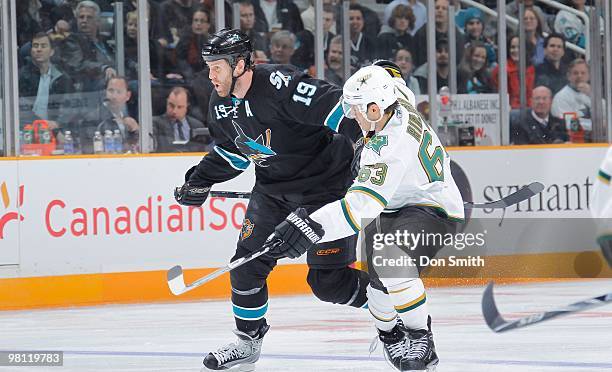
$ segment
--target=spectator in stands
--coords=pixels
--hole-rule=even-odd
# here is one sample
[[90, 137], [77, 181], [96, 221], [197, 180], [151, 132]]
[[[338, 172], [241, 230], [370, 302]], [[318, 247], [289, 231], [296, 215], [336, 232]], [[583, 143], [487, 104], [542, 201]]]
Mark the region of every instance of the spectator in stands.
[[281, 30], [286, 30], [295, 34], [304, 29], [299, 10], [292, 0], [253, 0], [255, 12], [256, 22], [255, 29], [260, 32], [266, 33], [275, 32]]
[[336, 36], [335, 32], [336, 26], [336, 12], [334, 6], [330, 4], [325, 4], [323, 7], [323, 26], [324, 36], [323, 38], [324, 50], [325, 57], [326, 55], [332, 39]]
[[[168, 28], [163, 26], [161, 19], [160, 6], [157, 0], [147, 0], [147, 11], [148, 17], [149, 38], [155, 40], [161, 46], [165, 48], [168, 46], [169, 42], [172, 38]], [[127, 1], [124, 1], [124, 13], [127, 14], [131, 12], [137, 12], [137, 4], [138, 0], [131, 0]]]
[[204, 65], [201, 55], [201, 51], [203, 46], [207, 41], [209, 37], [209, 30], [211, 26], [210, 18], [211, 18], [209, 11], [203, 7], [198, 7], [192, 15], [191, 28], [183, 33], [176, 47], [177, 66], [180, 73], [184, 78], [188, 79], [192, 78], [194, 73], [202, 70]]
[[464, 48], [468, 48], [472, 42], [480, 42], [485, 46], [487, 53], [487, 68], [493, 68], [497, 63], [497, 53], [495, 44], [485, 36], [484, 29], [485, 25], [483, 12], [476, 8], [468, 8], [458, 12], [455, 18], [456, 20], [457, 27], [463, 30], [467, 40]]
[[564, 121], [555, 116], [551, 115], [552, 97], [552, 92], [548, 87], [542, 86], [538, 86], [533, 89], [532, 96], [533, 108], [529, 109], [526, 114], [524, 120], [520, 120], [520, 115], [514, 115], [515, 120], [511, 123], [511, 142], [517, 145], [530, 144], [542, 144], [561, 143], [569, 141], [569, 138]]
[[21, 46], [31, 41], [33, 36], [43, 30], [39, 13], [41, 6], [40, 0], [20, 0], [16, 2], [17, 26], [17, 45]]
[[401, 71], [407, 86], [410, 88], [415, 95], [421, 95], [420, 86], [418, 80], [412, 75], [414, 67], [413, 62], [412, 54], [408, 49], [401, 48], [396, 51], [393, 61], [397, 64]]
[[[324, 10], [323, 19], [324, 24], [323, 25], [325, 32], [331, 32], [332, 37], [336, 35], [335, 15], [336, 17], [335, 5], [333, 0], [323, 0], [323, 6]], [[309, 4], [307, 8], [301, 13], [301, 17], [304, 25], [304, 29], [314, 34], [315, 30], [315, 15], [314, 0], [309, 0]], [[332, 18], [330, 21], [328, 17], [331, 12], [332, 14]], [[330, 45], [329, 44], [329, 40], [327, 40], [326, 46]]]
[[116, 72], [114, 68], [115, 60], [114, 52], [108, 43], [100, 38], [98, 31], [100, 9], [97, 4], [88, 0], [78, 3], [76, 11], [78, 33], [72, 33], [61, 42], [60, 50], [61, 66], [80, 87], [81, 91], [91, 91], [100, 90], [109, 78], [116, 76]]
[[542, 63], [544, 59], [544, 37], [542, 31], [542, 21], [534, 10], [529, 8], [525, 9], [524, 16], [525, 32], [527, 41], [533, 45], [533, 54], [531, 57], [532, 62], [534, 65]]
[[109, 80], [106, 87], [106, 98], [103, 104], [101, 121], [97, 128], [103, 135], [108, 130], [112, 131], [119, 130], [123, 139], [123, 146], [125, 149], [136, 150], [138, 143], [140, 126], [134, 118], [129, 116], [127, 104], [131, 97], [132, 93], [129, 87], [128, 80], [124, 77], [114, 77]]
[[563, 88], [554, 96], [552, 108], [552, 114], [557, 117], [565, 120], [565, 114], [574, 112], [579, 119], [580, 123], [585, 130], [592, 130], [591, 119], [591, 92], [589, 66], [584, 59], [576, 59], [569, 64], [568, 71], [568, 84]]
[[198, 6], [197, 1], [195, 0], [166, 0], [160, 5], [161, 17], [160, 16], [163, 28], [160, 32], [164, 35], [171, 35], [171, 39], [169, 41], [171, 45], [176, 45], [180, 39], [181, 35], [187, 30], [188, 30], [192, 22], [193, 14]]
[[153, 135], [155, 147], [154, 152], [174, 152], [197, 151], [209, 151], [206, 145], [211, 143], [210, 136], [204, 133], [207, 131], [203, 123], [192, 116], [188, 115], [189, 105], [189, 95], [188, 90], [182, 87], [175, 87], [170, 92], [167, 98], [165, 115], [153, 117]]
[[[506, 14], [517, 19], [519, 18], [519, 2], [523, 1], [526, 10], [529, 9], [534, 11], [541, 22], [541, 26], [542, 32], [550, 33], [550, 28], [548, 24], [549, 18], [542, 8], [535, 4], [535, 0], [515, 0], [506, 5]], [[518, 33], [518, 25], [511, 25], [509, 22], [508, 25], [514, 33]]]
[[457, 93], [463, 94], [493, 93], [491, 86], [489, 72], [487, 66], [487, 50], [485, 44], [474, 40], [465, 51], [458, 68], [458, 74]]
[[271, 63], [278, 64], [292, 64], [291, 59], [295, 51], [296, 39], [295, 35], [289, 31], [283, 30], [277, 32], [272, 36], [271, 41], [270, 47], [271, 55]]
[[342, 87], [344, 83], [343, 58], [343, 52], [342, 37], [339, 35], [332, 38], [326, 60], [325, 76], [325, 80], [337, 86]]
[[410, 7], [409, 6], [400, 4], [394, 8], [388, 23], [391, 28], [389, 32], [383, 32], [378, 37], [378, 48], [377, 57], [384, 59], [391, 59], [399, 48], [414, 50], [414, 39], [411, 35], [410, 32], [414, 27], [415, 18]]
[[74, 86], [72, 80], [56, 66], [51, 62], [51, 58], [54, 54], [54, 47], [49, 36], [41, 32], [34, 35], [31, 41], [31, 61], [19, 69], [19, 76], [20, 118], [22, 125], [38, 119], [48, 120], [49, 127], [56, 136], [60, 129], [68, 125], [74, 113], [66, 103], [67, 98], [64, 94], [74, 93]]
[[93, 138], [95, 131], [99, 131], [103, 135], [106, 130], [114, 131], [119, 130], [123, 139], [124, 150], [128, 150], [133, 152], [138, 151], [138, 143], [140, 126], [136, 120], [128, 114], [127, 104], [132, 95], [126, 77], [117, 76], [108, 80], [105, 92], [105, 99], [97, 109], [89, 111], [82, 122], [79, 130], [75, 131], [75, 138], [78, 138], [81, 145], [81, 149], [83, 153], [93, 153]]
[[384, 26], [387, 25], [392, 13], [396, 6], [401, 5], [406, 5], [410, 7], [415, 17], [414, 26], [410, 31], [411, 36], [415, 36], [417, 32], [427, 21], [427, 9], [425, 5], [421, 2], [417, 0], [394, 0], [387, 4], [384, 10], [383, 23], [382, 32], [386, 32], [389, 28]]
[[[137, 90], [138, 71], [140, 63], [138, 57], [138, 34], [137, 11], [132, 11], [127, 13], [126, 18], [126, 31], [124, 41], [125, 67], [125, 75], [129, 80], [133, 90]], [[156, 39], [149, 38], [150, 74], [153, 80], [163, 77], [164, 72], [162, 47]]]
[[381, 30], [381, 22], [378, 15], [375, 11], [364, 5], [362, 0], [360, 5], [358, 0], [357, 0], [351, 0], [349, 5], [361, 8], [364, 24], [363, 30], [367, 35], [371, 35], [375, 36], [379, 34]]
[[[586, 44], [585, 34], [587, 31], [586, 27], [581, 18], [575, 14], [562, 9], [556, 16], [554, 22], [554, 28], [555, 32], [562, 34], [568, 42], [570, 42], [584, 48]], [[591, 7], [585, 5], [586, 0], [572, 0], [570, 6], [573, 6], [575, 9], [588, 15]]]
[[[435, 18], [436, 40], [441, 39], [446, 39], [447, 41], [449, 24], [448, 14], [449, 0], [435, 0]], [[413, 57], [415, 58], [415, 65], [419, 66], [427, 61], [427, 27], [422, 27], [415, 36], [416, 44]], [[456, 46], [457, 56], [455, 56], [455, 61], [459, 62], [461, 58], [466, 41], [461, 30], [457, 28], [456, 31]]]
[[356, 5], [350, 5], [349, 10], [349, 21], [351, 49], [351, 67], [358, 68], [364, 65], [371, 64], [376, 55], [376, 39], [364, 32], [364, 26], [363, 7]]
[[[450, 72], [449, 63], [448, 40], [444, 38], [436, 39], [436, 51], [437, 91], [439, 91], [441, 87], [448, 86], [449, 72]], [[416, 77], [419, 83], [421, 94], [428, 94], [428, 63], [423, 63], [414, 73], [414, 77]]]
[[253, 4], [251, 0], [239, 0], [240, 22], [240, 27], [243, 32], [248, 35], [251, 41], [254, 50], [258, 50], [268, 52], [269, 50], [267, 39], [265, 37], [262, 33], [255, 30], [256, 19], [255, 12]]
[[567, 84], [567, 65], [564, 63], [563, 58], [565, 54], [565, 38], [560, 34], [554, 34], [554, 33], [547, 36], [544, 43], [544, 51], [545, 55], [544, 60], [541, 64], [536, 65], [535, 76], [535, 85], [538, 86], [542, 85], [551, 89], [553, 96]]
[[[520, 108], [520, 92], [521, 88], [520, 83], [519, 58], [520, 58], [519, 47], [519, 36], [510, 36], [507, 42], [507, 55], [508, 53], [507, 66], [508, 92], [510, 100], [510, 106], [514, 109]], [[531, 59], [527, 57], [526, 64], [526, 74], [525, 78], [526, 88], [526, 104], [529, 108], [531, 105], [531, 94], [534, 86], [535, 76], [535, 68], [531, 63]], [[497, 90], [499, 89], [499, 65], [494, 68], [491, 74], [491, 78], [493, 83], [493, 87]], [[526, 43], [527, 49], [527, 55], [530, 55], [533, 47], [531, 43]]]

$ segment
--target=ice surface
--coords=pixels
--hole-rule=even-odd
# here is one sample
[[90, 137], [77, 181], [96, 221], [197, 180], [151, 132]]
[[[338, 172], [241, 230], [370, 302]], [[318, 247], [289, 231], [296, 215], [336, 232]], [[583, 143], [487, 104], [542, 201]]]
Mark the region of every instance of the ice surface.
[[[32, 372], [115, 371], [199, 371], [203, 354], [210, 350], [234, 340], [230, 301], [216, 301], [146, 305], [123, 305], [51, 310], [0, 312], [0, 350], [61, 350], [65, 352], [64, 367], [0, 367], [0, 371]], [[428, 291], [428, 303], [434, 321], [433, 326], [437, 348], [441, 361], [437, 371], [492, 371], [496, 372], [559, 371], [612, 371], [612, 306], [604, 307], [502, 334], [492, 334], [482, 319], [480, 304], [483, 287], [435, 288]], [[367, 311], [323, 303], [312, 296], [271, 298], [268, 319], [271, 329], [264, 342], [262, 358], [257, 366], [257, 371], [393, 371], [383, 360], [380, 345], [372, 356], [368, 356], [368, 347], [375, 333]], [[575, 282], [496, 286], [496, 297], [501, 313], [509, 319], [547, 310], [612, 291], [612, 281], [585, 281]]]

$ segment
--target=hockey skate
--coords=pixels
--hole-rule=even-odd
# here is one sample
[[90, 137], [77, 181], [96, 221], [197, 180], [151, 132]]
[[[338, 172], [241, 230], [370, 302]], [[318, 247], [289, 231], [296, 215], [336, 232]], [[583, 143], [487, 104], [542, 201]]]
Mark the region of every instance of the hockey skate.
[[370, 352], [374, 351], [379, 340], [383, 343], [384, 349], [383, 353], [387, 362], [400, 371], [426, 371], [431, 372], [435, 371], [439, 360], [435, 351], [435, 347], [431, 330], [431, 317], [428, 317], [428, 330], [407, 330], [399, 317], [396, 326], [390, 331], [386, 332], [378, 330], [379, 336], [370, 348]]
[[219, 349], [208, 354], [203, 361], [205, 367], [200, 371], [221, 370], [226, 370], [237, 366], [236, 371], [246, 372], [255, 370], [255, 363], [259, 360], [263, 338], [269, 329], [269, 326], [264, 322], [255, 335], [251, 336], [243, 332], [236, 330], [232, 331], [238, 336], [238, 342], [229, 344]]
[[435, 349], [432, 332], [429, 330], [418, 329], [420, 330], [407, 330], [407, 334], [410, 340], [408, 352], [403, 357], [401, 363], [401, 371], [435, 371], [437, 365], [439, 361]]

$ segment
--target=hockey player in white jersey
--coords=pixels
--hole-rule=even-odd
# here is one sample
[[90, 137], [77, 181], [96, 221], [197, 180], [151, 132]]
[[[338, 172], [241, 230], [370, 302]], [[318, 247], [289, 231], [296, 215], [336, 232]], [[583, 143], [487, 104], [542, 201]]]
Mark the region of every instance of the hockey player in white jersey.
[[[379, 66], [369, 66], [361, 69], [348, 79], [343, 88], [343, 99], [346, 116], [355, 118], [365, 134], [359, 174], [343, 199], [326, 205], [309, 216], [304, 209], [300, 208], [288, 216], [286, 220], [277, 226], [273, 237], [284, 242], [272, 249], [271, 254], [277, 257], [298, 257], [316, 244], [355, 234], [363, 229], [369, 265], [372, 269], [373, 241], [375, 234], [393, 235], [397, 231], [412, 233], [425, 232], [443, 234], [455, 232], [456, 222], [464, 219], [463, 200], [450, 172], [450, 158], [431, 127], [425, 122], [415, 108], [414, 95]], [[372, 281], [368, 287], [368, 306], [384, 346], [384, 353], [388, 361], [399, 371], [433, 370], [439, 361], [434, 346], [423, 281], [417, 275], [398, 275], [376, 276], [370, 271]], [[430, 258], [442, 247], [433, 242], [423, 242], [405, 252], [410, 256], [426, 256]], [[366, 226], [366, 220], [375, 218], [377, 222]]]
[[612, 173], [612, 147], [610, 147], [599, 169], [597, 180], [595, 183], [591, 207], [592, 216], [597, 219], [598, 227], [598, 232], [597, 241], [601, 248], [604, 256], [612, 268], [612, 188], [610, 184]]

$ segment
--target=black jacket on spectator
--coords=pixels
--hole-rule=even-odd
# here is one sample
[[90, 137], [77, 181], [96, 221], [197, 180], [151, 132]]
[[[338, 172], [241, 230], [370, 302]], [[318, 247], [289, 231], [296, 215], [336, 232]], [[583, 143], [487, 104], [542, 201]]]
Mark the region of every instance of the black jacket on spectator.
[[194, 74], [202, 70], [204, 66], [204, 63], [201, 56], [202, 46], [206, 43], [208, 39], [207, 35], [201, 35], [195, 34], [190, 30], [181, 36], [180, 40], [176, 47], [176, 53], [178, 73], [187, 79], [192, 78]]
[[364, 32], [361, 32], [360, 37], [358, 37], [357, 42], [353, 44], [351, 39], [351, 66], [358, 69], [363, 66], [371, 64], [375, 60], [377, 56], [377, 52], [376, 39], [370, 36]]
[[549, 114], [548, 126], [544, 126], [533, 117], [531, 108], [525, 114], [525, 120], [520, 120], [519, 115], [516, 115], [517, 120], [513, 120], [511, 124], [511, 142], [517, 145], [530, 144], [546, 144], [566, 142], [570, 140], [564, 122], [560, 119]]
[[[83, 154], [89, 154], [93, 153], [93, 137], [96, 131], [100, 131], [102, 136], [104, 136], [104, 131], [109, 130], [113, 131], [120, 128], [116, 122], [112, 113], [104, 104], [99, 104], [98, 107], [89, 111], [84, 115], [84, 119], [76, 126], [72, 129], [74, 138], [78, 140], [81, 150]], [[126, 127], [126, 132], [124, 138], [124, 143], [133, 144], [137, 143], [139, 139], [139, 131], [129, 132]]]
[[[194, 13], [198, 5], [199, 5], [197, 1], [193, 1], [191, 6], [186, 7], [181, 5], [174, 0], [165, 0], [160, 7], [160, 20], [162, 27], [160, 31], [160, 35], [171, 35], [170, 28], [176, 28], [180, 36], [183, 33], [191, 27], [193, 13]], [[172, 42], [172, 38], [167, 41]]]
[[415, 47], [415, 41], [413, 37], [408, 33], [403, 35], [399, 35], [395, 32], [386, 32], [380, 34], [377, 39], [378, 48], [377, 49], [377, 58], [386, 59], [390, 60], [394, 58], [395, 54], [398, 49], [403, 48], [408, 50], [412, 53], [414, 53]]
[[[282, 26], [281, 29], [290, 31], [295, 34], [304, 29], [304, 27], [298, 7], [290, 0], [277, 0], [276, 13], [278, 19]], [[254, 9], [256, 21], [255, 26], [255, 30], [266, 33], [268, 33], [269, 27], [268, 22], [260, 5], [260, 0], [253, 0]]]
[[38, 117], [33, 113], [32, 109], [38, 93], [39, 83], [41, 74], [39, 68], [32, 63], [28, 63], [19, 70], [19, 92], [20, 120], [21, 124], [30, 123], [34, 120], [41, 119], [56, 121], [60, 127], [67, 125], [76, 114], [76, 108], [71, 108], [70, 99], [75, 97], [66, 96], [66, 94], [74, 93], [74, 85], [71, 79], [55, 66], [52, 65], [51, 83], [49, 88], [48, 117], [42, 118]]
[[61, 68], [75, 81], [75, 84], [81, 84], [81, 91], [89, 91], [102, 89], [104, 85], [104, 74], [107, 67], [114, 67], [114, 51], [105, 41], [99, 40], [96, 44], [84, 34], [73, 33], [65, 39], [61, 41], [56, 49]]
[[211, 143], [211, 139], [210, 136], [196, 133], [194, 130], [198, 129], [201, 130], [205, 129], [204, 125], [200, 120], [188, 115], [185, 118], [191, 130], [190, 133], [190, 137], [187, 144], [173, 144], [174, 140], [175, 140], [173, 123], [170, 123], [167, 115], [162, 115], [153, 117], [153, 137], [155, 141], [155, 152], [163, 153], [172, 152], [198, 152], [207, 151], [207, 145]]
[[567, 73], [567, 66], [562, 62], [559, 69], [558, 69], [545, 58], [543, 63], [536, 66], [535, 71], [535, 87], [540, 86], [545, 86], [551, 89], [553, 96], [565, 86], [568, 82], [566, 75]]

